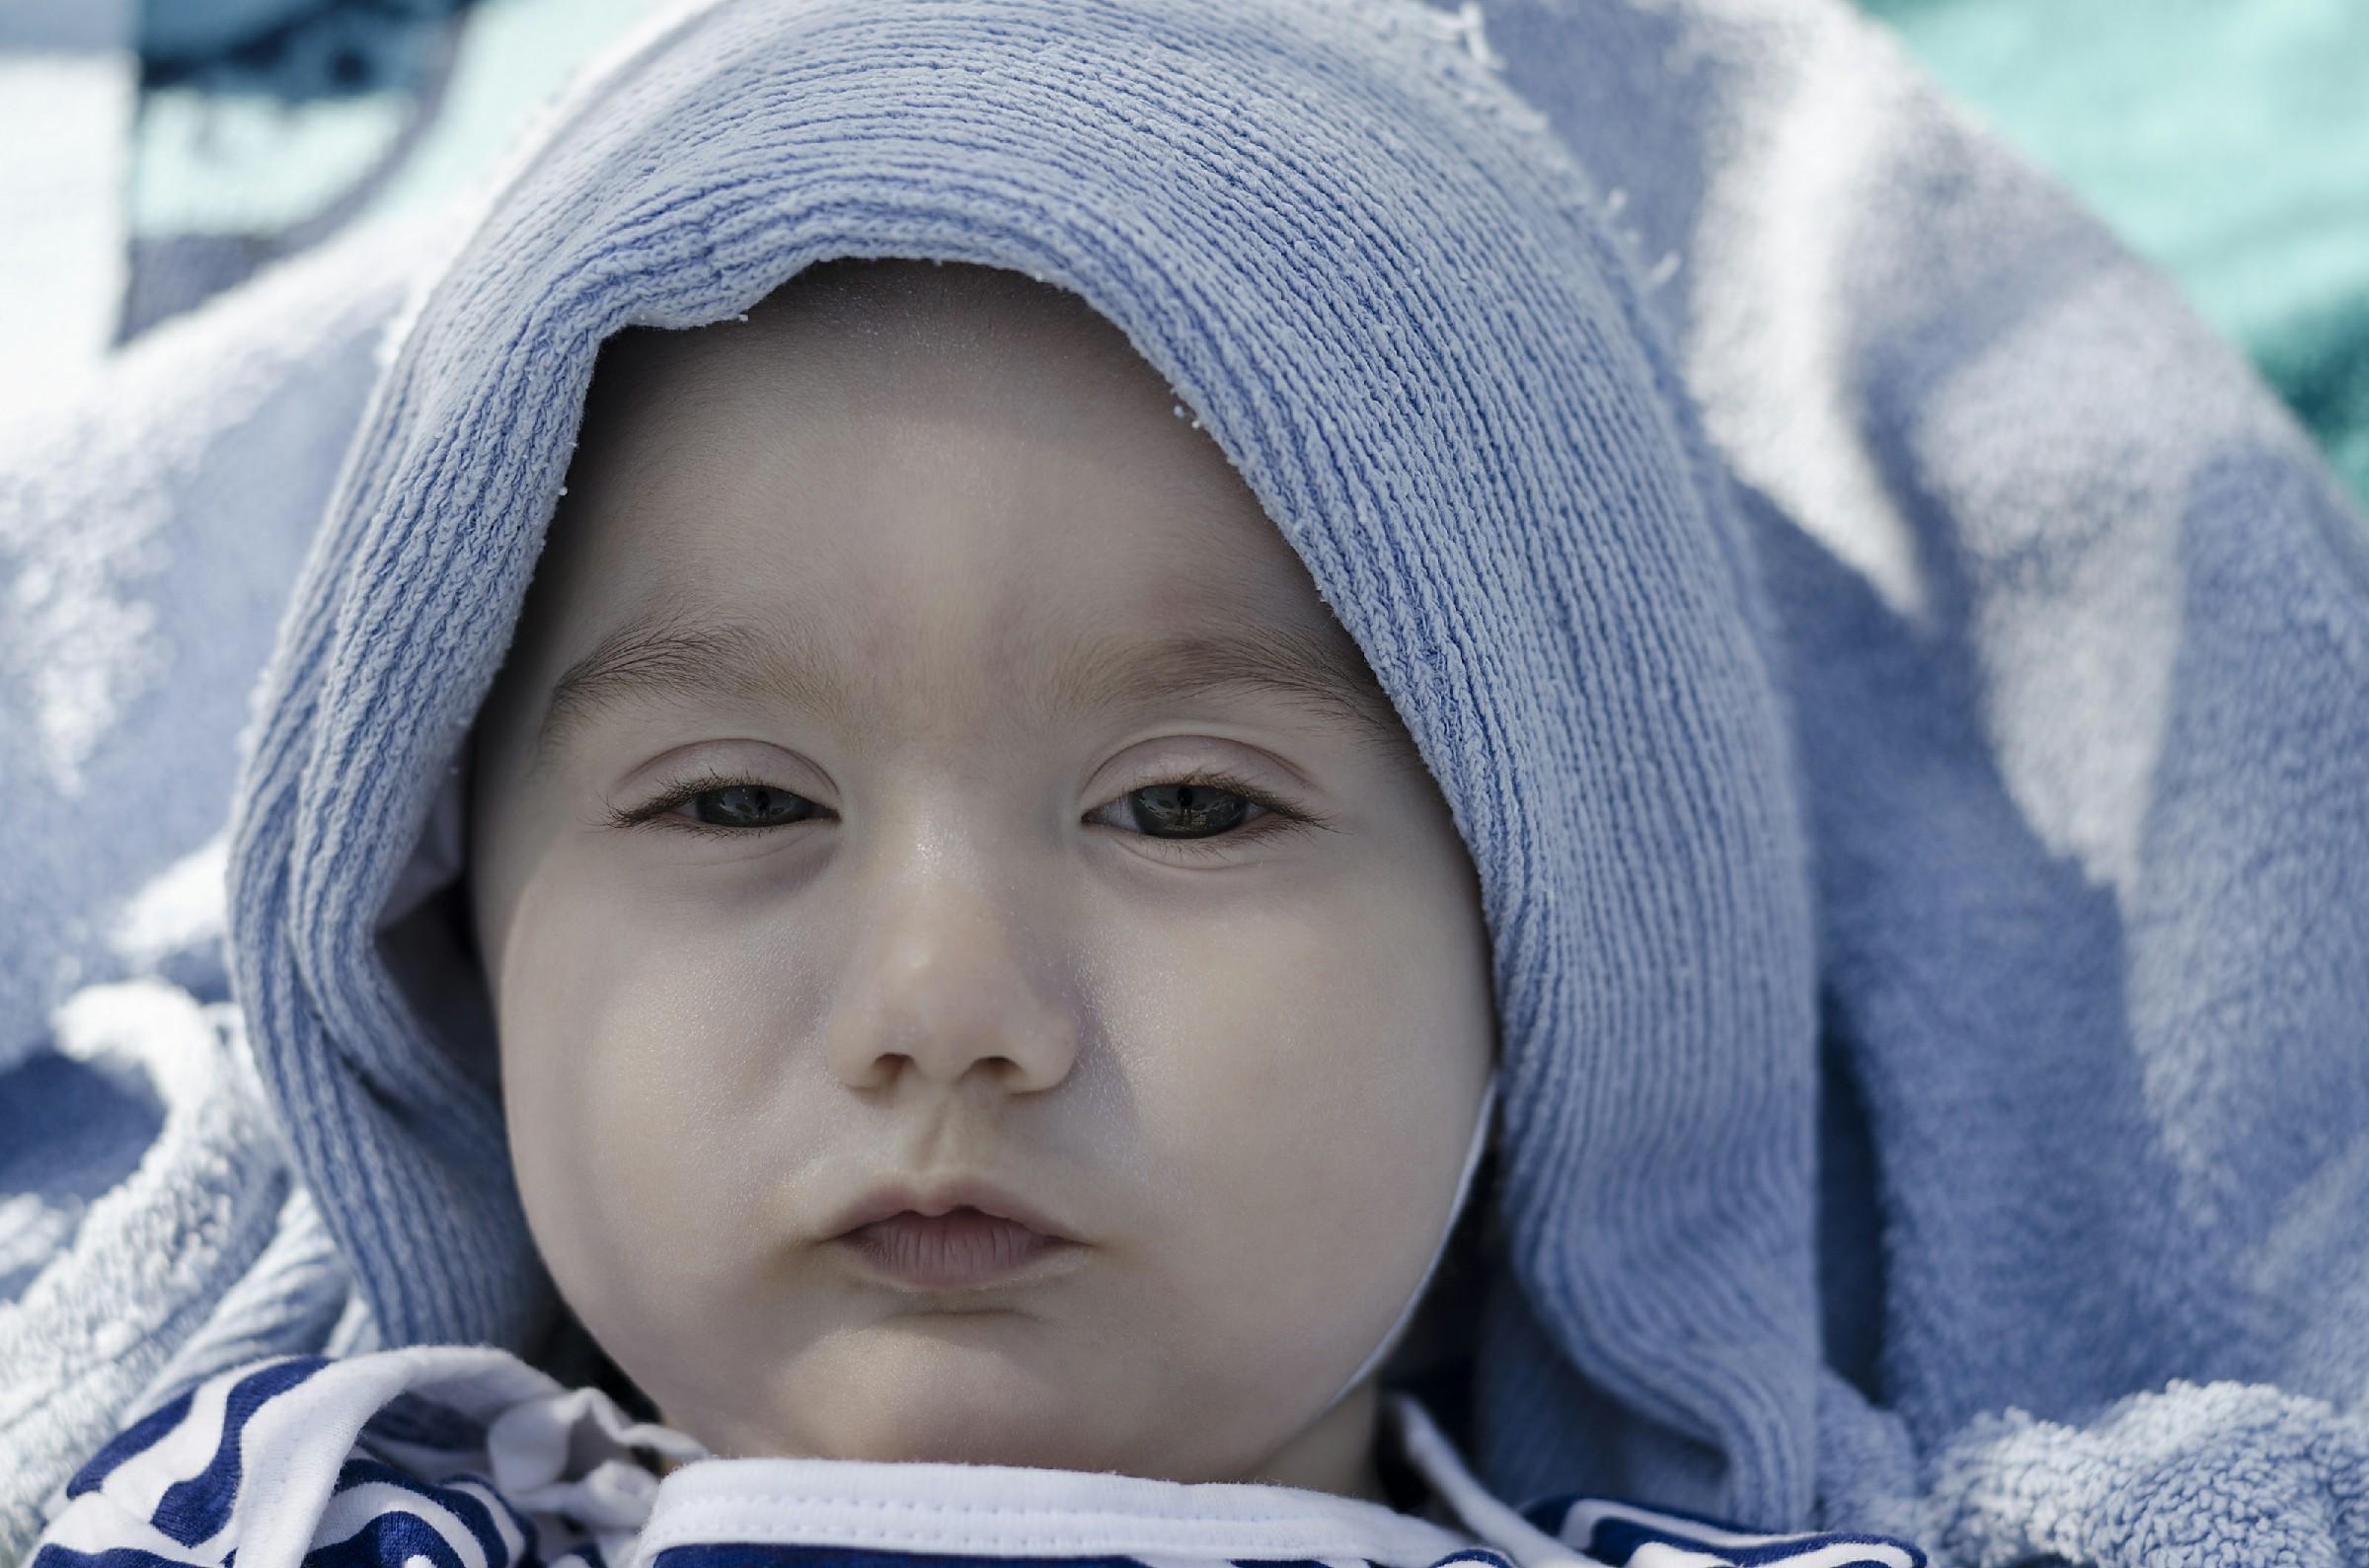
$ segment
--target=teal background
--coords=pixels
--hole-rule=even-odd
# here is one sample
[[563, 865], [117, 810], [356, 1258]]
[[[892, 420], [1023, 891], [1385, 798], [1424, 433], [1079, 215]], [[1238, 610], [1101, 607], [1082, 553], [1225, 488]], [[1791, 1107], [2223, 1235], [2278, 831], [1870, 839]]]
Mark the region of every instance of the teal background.
[[2369, 505], [2369, 0], [1863, 0], [1862, 10], [1896, 32], [1933, 75], [1994, 132], [2066, 185], [2136, 252], [2174, 277], [2206, 321], [2239, 346], [2309, 427], [2355, 495]]

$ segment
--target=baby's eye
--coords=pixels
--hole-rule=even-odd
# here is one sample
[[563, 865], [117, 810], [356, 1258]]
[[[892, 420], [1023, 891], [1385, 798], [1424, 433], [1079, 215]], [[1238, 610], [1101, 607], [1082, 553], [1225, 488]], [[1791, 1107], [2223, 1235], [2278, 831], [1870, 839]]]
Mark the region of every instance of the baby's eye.
[[[1113, 811], [1143, 837], [1174, 845], [1186, 852], [1213, 853], [1198, 846], [1219, 838], [1239, 842], [1325, 823], [1316, 817], [1226, 774], [1199, 770], [1186, 777], [1130, 789], [1087, 819], [1099, 823]], [[611, 826], [628, 827], [647, 823], [674, 830], [732, 838], [812, 820], [821, 808], [803, 795], [760, 781], [712, 774], [674, 784], [646, 806], [611, 811]]]
[[666, 804], [693, 806], [692, 819], [703, 826], [736, 830], [776, 827], [809, 819], [815, 808], [813, 802], [789, 790], [758, 783], [737, 783], [679, 792]]
[[1228, 775], [1201, 770], [1184, 778], [1133, 788], [1088, 818], [1089, 823], [1119, 826], [1105, 819], [1111, 813], [1139, 830], [1138, 836], [1162, 843], [1161, 855], [1207, 858], [1220, 856], [1245, 843], [1322, 824], [1317, 818]]
[[1120, 797], [1139, 826], [1144, 826], [1155, 838], [1195, 838], [1231, 830], [1241, 824], [1252, 809], [1267, 810], [1244, 790], [1217, 786], [1207, 782], [1175, 782], [1139, 787]]
[[[636, 808], [613, 808], [606, 819], [611, 827], [628, 828], [648, 824], [672, 830], [722, 837], [735, 837], [794, 825], [811, 819], [818, 808], [809, 798], [762, 781], [711, 772], [664, 787], [656, 798]], [[690, 807], [687, 815], [678, 808]]]

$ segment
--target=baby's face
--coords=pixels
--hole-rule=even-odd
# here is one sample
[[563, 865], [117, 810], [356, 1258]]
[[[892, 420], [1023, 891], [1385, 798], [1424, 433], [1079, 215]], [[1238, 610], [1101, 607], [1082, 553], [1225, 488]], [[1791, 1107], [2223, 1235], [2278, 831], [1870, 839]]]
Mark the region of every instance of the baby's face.
[[[803, 277], [738, 324], [624, 335], [603, 353], [571, 478], [515, 641], [477, 727], [469, 883], [498, 1025], [511, 1156], [538, 1249], [575, 1313], [664, 1416], [720, 1454], [964, 1460], [1368, 1491], [1371, 1386], [1318, 1415], [1395, 1320], [1439, 1242], [1493, 1052], [1489, 951], [1471, 863], [1433, 782], [1304, 568], [1226, 459], [1115, 329], [1078, 301], [1006, 273], [906, 261], [854, 269], [873, 285], [829, 296]], [[851, 1230], [876, 1198], [906, 1217]]]

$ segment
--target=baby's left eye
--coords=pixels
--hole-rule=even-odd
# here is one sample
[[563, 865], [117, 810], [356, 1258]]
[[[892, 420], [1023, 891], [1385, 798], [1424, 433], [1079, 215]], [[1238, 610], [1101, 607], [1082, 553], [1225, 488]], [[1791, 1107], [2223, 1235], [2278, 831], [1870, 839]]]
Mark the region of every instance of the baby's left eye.
[[1139, 835], [1165, 845], [1162, 854], [1181, 854], [1190, 858], [1212, 858], [1229, 854], [1228, 845], [1329, 825], [1312, 812], [1285, 803], [1268, 793], [1221, 772], [1196, 772], [1188, 777], [1132, 789], [1112, 804], [1149, 831]]
[[1166, 840], [1202, 838], [1226, 834], [1240, 827], [1253, 811], [1276, 815], [1278, 807], [1252, 791], [1205, 778], [1146, 785], [1129, 791], [1114, 804], [1123, 805], [1136, 824], [1148, 829], [1147, 836]]

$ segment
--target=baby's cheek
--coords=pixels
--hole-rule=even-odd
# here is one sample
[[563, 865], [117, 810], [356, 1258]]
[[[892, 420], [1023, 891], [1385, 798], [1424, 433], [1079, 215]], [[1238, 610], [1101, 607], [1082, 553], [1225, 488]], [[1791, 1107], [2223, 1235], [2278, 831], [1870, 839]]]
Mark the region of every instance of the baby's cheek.
[[558, 900], [540, 916], [529, 908], [513, 931], [502, 1001], [503, 1077], [513, 1157], [536, 1240], [565, 1294], [638, 1295], [640, 1282], [709, 1266], [698, 1254], [733, 1194], [719, 1182], [716, 1164], [728, 1091], [693, 1034], [702, 1011], [684, 993], [690, 981], [660, 947], [595, 903]]
[[1138, 1125], [1166, 1194], [1148, 1253], [1201, 1312], [1207, 1338], [1201, 1377], [1240, 1384], [1238, 1409], [1278, 1414], [1328, 1398], [1394, 1320], [1435, 1241], [1428, 1221], [1449, 1202], [1464, 1135], [1467, 1065], [1439, 1038], [1438, 1006], [1398, 958], [1366, 947], [1353, 903], [1334, 908], [1276, 906], [1269, 919], [1229, 921], [1199, 962], [1177, 962], [1161, 985], [1137, 993], [1141, 1015], [1112, 1024], [1133, 1045]]

